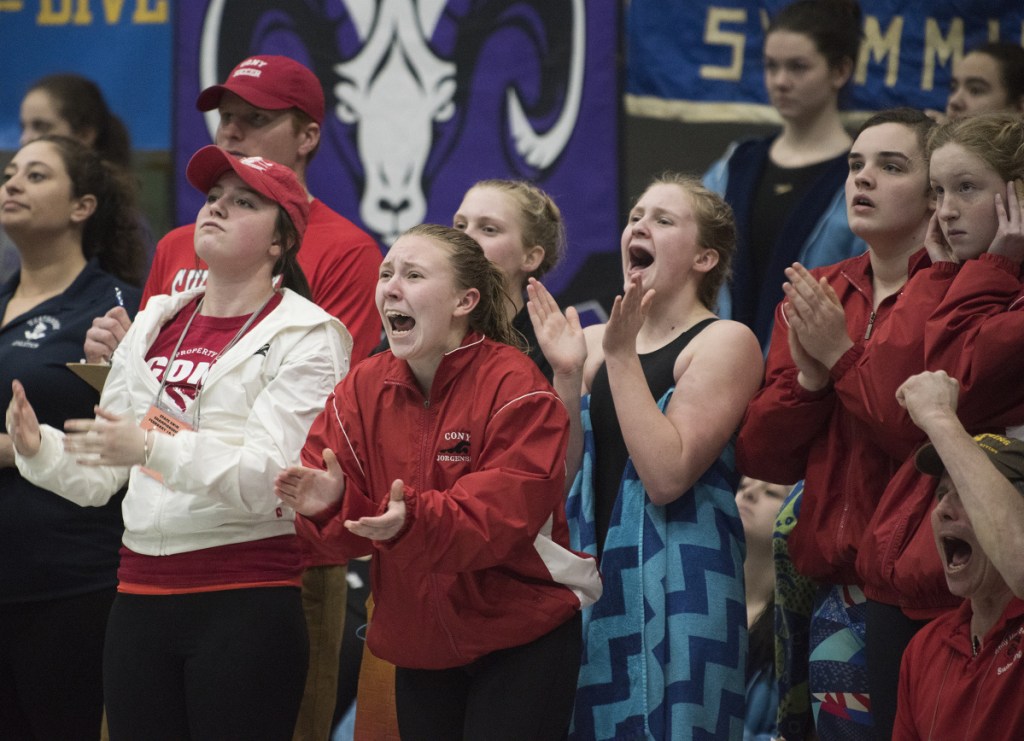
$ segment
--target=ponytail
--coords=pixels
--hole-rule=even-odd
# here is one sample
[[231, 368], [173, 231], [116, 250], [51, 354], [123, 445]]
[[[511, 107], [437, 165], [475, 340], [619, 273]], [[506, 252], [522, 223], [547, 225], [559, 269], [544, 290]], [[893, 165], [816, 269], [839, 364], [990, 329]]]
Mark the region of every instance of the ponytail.
[[281, 287], [290, 289], [304, 298], [312, 301], [312, 292], [305, 274], [297, 260], [297, 255], [301, 242], [297, 231], [292, 221], [283, 208], [279, 206], [277, 221], [275, 228], [275, 234], [282, 246], [283, 252], [274, 267], [273, 272], [274, 277], [281, 275]]

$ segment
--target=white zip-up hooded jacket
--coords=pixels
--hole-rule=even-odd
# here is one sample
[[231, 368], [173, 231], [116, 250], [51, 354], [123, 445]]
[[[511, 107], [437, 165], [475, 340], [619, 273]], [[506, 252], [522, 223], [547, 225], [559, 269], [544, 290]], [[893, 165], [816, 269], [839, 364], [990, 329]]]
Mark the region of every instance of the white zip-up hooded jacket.
[[[320, 308], [287, 289], [280, 304], [215, 362], [202, 388], [199, 430], [174, 435], [154, 434], [147, 468], [161, 474], [162, 482], [142, 471], [142, 467], [83, 467], [63, 451], [63, 432], [43, 425], [41, 449], [30, 459], [17, 455], [17, 467], [28, 480], [82, 506], [99, 506], [110, 499], [129, 480], [123, 505], [125, 546], [138, 553], [155, 557], [294, 533], [294, 513], [274, 496], [274, 479], [283, 468], [300, 463], [300, 453], [312, 422], [324, 408], [326, 398], [348, 370], [353, 339], [343, 325]], [[115, 353], [100, 405], [110, 412], [142, 420], [156, 399], [160, 384], [145, 362], [146, 354], [164, 324], [201, 293], [202, 289], [173, 296], [155, 296], [138, 316]], [[165, 393], [164, 406], [175, 408]], [[193, 401], [184, 414], [191, 416]]]

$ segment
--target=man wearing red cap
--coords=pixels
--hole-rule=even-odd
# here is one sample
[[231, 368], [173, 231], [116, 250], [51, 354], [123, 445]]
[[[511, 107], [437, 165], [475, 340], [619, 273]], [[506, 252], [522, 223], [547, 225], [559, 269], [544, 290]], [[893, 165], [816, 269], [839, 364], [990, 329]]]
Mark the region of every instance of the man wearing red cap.
[[[215, 143], [236, 156], [260, 156], [291, 168], [305, 186], [308, 166], [318, 148], [325, 110], [324, 95], [319, 81], [309, 69], [287, 57], [267, 55], [247, 58], [234, 68], [224, 84], [211, 86], [200, 93], [196, 104], [199, 111], [219, 110], [220, 118]], [[310, 282], [314, 302], [342, 321], [354, 337], [353, 363], [367, 356], [380, 340], [380, 322], [374, 308], [374, 290], [382, 254], [372, 237], [310, 195], [309, 226], [298, 259]], [[159, 244], [144, 291], [143, 307], [151, 294], [176, 293], [204, 282], [205, 266], [196, 264], [192, 242], [193, 224], [172, 231]]]
[[[204, 89], [196, 100], [199, 111], [219, 110], [216, 144], [237, 157], [260, 157], [291, 167], [304, 187], [309, 163], [319, 146], [325, 106], [321, 83], [309, 69], [285, 56], [264, 55], [249, 57], [236, 66], [223, 84]], [[308, 278], [314, 302], [342, 321], [353, 337], [352, 365], [368, 355], [380, 340], [381, 328], [373, 297], [383, 253], [372, 237], [307, 192], [310, 218], [297, 260]], [[307, 568], [303, 583], [303, 598], [310, 635], [310, 671], [295, 738], [327, 738], [333, 718], [346, 595], [345, 566], [329, 564], [317, 554], [307, 553]], [[183, 292], [206, 282], [206, 266], [196, 257], [193, 245], [194, 223], [172, 230], [158, 243], [151, 271], [145, 285], [142, 306], [155, 294]], [[96, 320], [86, 339], [85, 352], [91, 363], [108, 359], [130, 325], [128, 317], [113, 311]]]

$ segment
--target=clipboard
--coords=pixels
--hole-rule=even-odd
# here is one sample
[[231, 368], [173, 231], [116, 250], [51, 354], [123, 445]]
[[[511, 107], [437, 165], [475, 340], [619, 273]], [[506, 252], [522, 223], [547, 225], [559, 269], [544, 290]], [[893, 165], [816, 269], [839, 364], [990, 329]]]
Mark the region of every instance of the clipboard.
[[103, 363], [72, 363], [65, 364], [73, 373], [85, 381], [98, 392], [102, 392], [106, 380], [110, 370], [110, 366]]

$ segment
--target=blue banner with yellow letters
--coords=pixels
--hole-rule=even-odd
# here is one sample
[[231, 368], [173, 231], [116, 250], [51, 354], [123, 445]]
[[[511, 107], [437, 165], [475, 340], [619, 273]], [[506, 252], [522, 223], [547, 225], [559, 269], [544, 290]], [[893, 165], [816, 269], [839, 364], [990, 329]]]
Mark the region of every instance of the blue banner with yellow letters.
[[[776, 116], [768, 104], [763, 78], [762, 51], [765, 25], [788, 0], [631, 0], [627, 13], [627, 110], [635, 114], [695, 121], [772, 121]], [[1024, 23], [1024, 1], [1010, 0], [861, 0], [863, 39], [846, 108], [856, 111], [871, 111], [899, 105], [944, 109], [952, 65], [966, 51], [991, 39], [1021, 43]]]
[[0, 46], [6, 62], [0, 66], [0, 150], [14, 150], [18, 147], [20, 101], [34, 80], [51, 73], [72, 72], [89, 77], [99, 85], [112, 111], [124, 120], [130, 131], [134, 149], [165, 150], [170, 147], [171, 52], [172, 34], [170, 0], [0, 0]]

